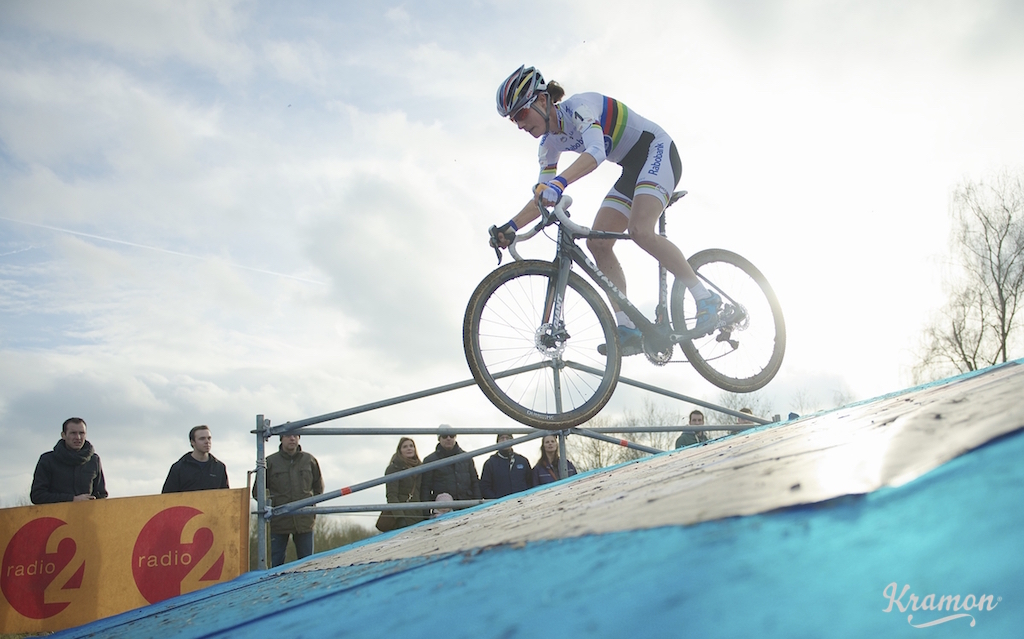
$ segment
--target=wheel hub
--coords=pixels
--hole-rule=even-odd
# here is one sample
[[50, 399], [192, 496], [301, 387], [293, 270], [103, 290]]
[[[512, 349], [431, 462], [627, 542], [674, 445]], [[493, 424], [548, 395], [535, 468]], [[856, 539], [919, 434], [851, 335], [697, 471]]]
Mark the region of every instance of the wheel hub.
[[564, 328], [557, 328], [551, 323], [541, 324], [535, 333], [535, 344], [537, 349], [541, 354], [550, 359], [560, 358], [566, 347], [566, 343], [569, 337]]

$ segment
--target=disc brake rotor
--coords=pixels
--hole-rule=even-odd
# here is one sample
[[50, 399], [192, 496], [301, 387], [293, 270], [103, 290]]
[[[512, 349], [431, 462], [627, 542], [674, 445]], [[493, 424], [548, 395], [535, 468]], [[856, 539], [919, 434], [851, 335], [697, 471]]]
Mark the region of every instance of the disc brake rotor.
[[563, 327], [558, 329], [551, 323], [541, 324], [535, 332], [535, 343], [536, 347], [541, 354], [550, 359], [560, 358], [566, 347], [566, 342], [569, 336]]

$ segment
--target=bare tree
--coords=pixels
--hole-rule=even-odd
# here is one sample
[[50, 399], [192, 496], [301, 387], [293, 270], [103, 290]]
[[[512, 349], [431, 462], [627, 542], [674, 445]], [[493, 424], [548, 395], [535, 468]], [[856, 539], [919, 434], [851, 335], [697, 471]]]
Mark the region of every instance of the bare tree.
[[[567, 455], [577, 468], [579, 472], [583, 472], [613, 465], [618, 463], [618, 452], [619, 446], [588, 437], [572, 436], [567, 439]], [[585, 428], [603, 428], [611, 425], [611, 420], [603, 415], [599, 415], [581, 426]]]
[[1024, 298], [1024, 181], [1021, 176], [1004, 173], [989, 183], [967, 181], [955, 190], [951, 203], [952, 227], [950, 239], [954, 270], [945, 283], [949, 296], [947, 303], [923, 332], [923, 350], [914, 371], [915, 381], [935, 379], [951, 374], [966, 372], [1007, 361], [1020, 343], [1018, 311]]
[[[568, 455], [580, 471], [606, 467], [647, 456], [642, 452], [587, 437], [574, 436], [567, 439]], [[657, 406], [646, 398], [641, 411], [638, 415], [628, 411], [613, 420], [603, 414], [580, 426], [586, 428], [638, 427], [649, 426], [672, 426], [686, 423], [685, 417], [682, 413]], [[675, 437], [678, 433], [659, 432], [645, 433], [621, 433], [623, 439], [661, 450], [671, 450], [674, 446]]]
[[[761, 390], [750, 393], [740, 394], [723, 391], [719, 397], [719, 405], [739, 412], [743, 409], [749, 409], [752, 415], [768, 419], [772, 418], [773, 408], [770, 400]], [[706, 417], [706, 423], [713, 424], [733, 425], [738, 423], [738, 418], [715, 411], [710, 411]], [[718, 430], [711, 430], [707, 432], [708, 439], [714, 439], [731, 434], [732, 431]]]

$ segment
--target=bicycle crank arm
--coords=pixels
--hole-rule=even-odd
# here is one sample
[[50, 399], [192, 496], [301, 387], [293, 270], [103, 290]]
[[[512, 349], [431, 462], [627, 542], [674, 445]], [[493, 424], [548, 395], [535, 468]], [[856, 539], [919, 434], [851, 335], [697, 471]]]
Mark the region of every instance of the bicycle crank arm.
[[[732, 339], [732, 332], [728, 330], [721, 330], [716, 327], [715, 331], [721, 331], [715, 336], [716, 341], [728, 343], [734, 351], [739, 348], [739, 341]], [[698, 338], [708, 336], [712, 333], [707, 333], [699, 335], [694, 335], [687, 332], [681, 333], [672, 333], [668, 336], [671, 341], [676, 344]]]

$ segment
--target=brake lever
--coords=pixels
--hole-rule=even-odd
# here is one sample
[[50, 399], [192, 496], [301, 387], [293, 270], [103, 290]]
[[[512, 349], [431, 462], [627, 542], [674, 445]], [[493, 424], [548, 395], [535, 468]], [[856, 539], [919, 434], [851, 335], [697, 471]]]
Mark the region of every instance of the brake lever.
[[496, 254], [498, 262], [498, 265], [500, 265], [502, 261], [502, 254], [500, 249], [498, 246], [498, 231], [497, 226], [493, 225], [489, 228], [489, 232], [491, 239], [490, 243]]

